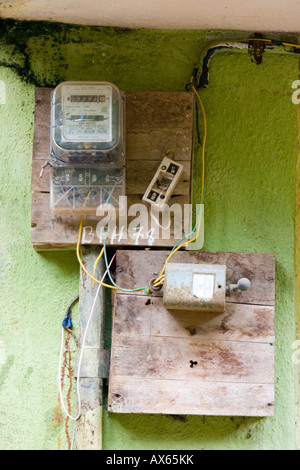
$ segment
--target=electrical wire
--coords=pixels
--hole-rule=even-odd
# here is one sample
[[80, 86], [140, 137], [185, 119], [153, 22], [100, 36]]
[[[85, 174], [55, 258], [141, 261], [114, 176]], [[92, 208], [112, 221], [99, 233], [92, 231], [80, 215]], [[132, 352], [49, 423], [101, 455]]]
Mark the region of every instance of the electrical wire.
[[[80, 354], [78, 363], [77, 380], [77, 385], [76, 389], [77, 393], [77, 397], [78, 411], [76, 416], [74, 417], [70, 415], [65, 406], [62, 394], [61, 379], [61, 366], [63, 353], [64, 333], [64, 327], [62, 327], [62, 333], [60, 353], [59, 360], [59, 391], [61, 404], [62, 408], [67, 416], [68, 416], [70, 420], [76, 421], [80, 418], [81, 414], [81, 408], [80, 385], [80, 372], [83, 354], [85, 347], [85, 343], [88, 330], [91, 319], [93, 315], [96, 303], [102, 285], [101, 283], [98, 287], [91, 310], [86, 326], [82, 342]], [[107, 268], [107, 269], [102, 277], [101, 281], [103, 281], [110, 268], [111, 265], [114, 260], [116, 255], [114, 255], [111, 260]]]
[[[95, 277], [97, 266], [99, 262], [103, 255], [103, 250], [104, 252], [103, 246], [94, 264], [93, 273], [93, 277]], [[95, 282], [94, 280], [93, 283], [93, 287], [94, 289]]]
[[[94, 268], [93, 275], [91, 275], [83, 264], [80, 254], [80, 248], [83, 225], [83, 214], [80, 220], [80, 224], [76, 252], [79, 263], [84, 272], [95, 282], [105, 287], [112, 289], [119, 290], [126, 293], [144, 291], [148, 294], [152, 293], [147, 286], [142, 288], [130, 289], [126, 289], [122, 288], [115, 283], [108, 268], [108, 264], [106, 248], [106, 241], [107, 235], [105, 236], [103, 247], [95, 263]], [[163, 276], [166, 265], [174, 254], [177, 251], [184, 246], [197, 240], [200, 230], [202, 218], [202, 210], [200, 210], [196, 224], [192, 232], [181, 239], [173, 248], [166, 260], [160, 275], [154, 282], [155, 287], [162, 284], [164, 280]], [[200, 105], [203, 117], [204, 125], [204, 134], [202, 146], [202, 175], [201, 204], [203, 204], [204, 199], [206, 182], [205, 179], [206, 170], [205, 163], [205, 153], [207, 134], [207, 122], [205, 110], [200, 96], [193, 84], [194, 76], [191, 79], [191, 85], [193, 90]], [[108, 276], [112, 285], [104, 283], [95, 278], [95, 269], [103, 254], [107, 270]], [[195, 237], [189, 240], [183, 241], [194, 233], [196, 232]], [[86, 198], [84, 205], [85, 206], [91, 193], [91, 190]], [[167, 151], [167, 153], [174, 152], [172, 148]]]
[[[91, 275], [84, 265], [80, 255], [80, 249], [82, 232], [83, 224], [83, 216], [81, 216], [77, 246], [76, 245], [76, 250], [77, 258], [81, 267], [83, 270], [87, 275], [89, 277], [96, 283], [108, 288], [116, 290], [121, 290], [124, 292], [128, 292], [128, 293], [132, 292], [145, 291], [149, 295], [148, 286], [135, 289], [125, 289], [121, 288], [115, 284], [109, 272], [109, 278], [113, 285], [103, 283], [101, 279], [100, 281], [94, 277], [96, 276]], [[106, 250], [104, 246], [103, 247], [103, 252], [106, 256]], [[101, 256], [101, 254], [102, 250], [100, 251], [98, 262]]]
[[[215, 41], [209, 44], [202, 52], [200, 62], [202, 63], [200, 76], [198, 78], [198, 67], [194, 67], [194, 80], [197, 84], [196, 89], [204, 88], [208, 86], [209, 62], [216, 51], [224, 49], [231, 49], [242, 46], [237, 45], [239, 44], [249, 48], [255, 43], [264, 43], [264, 49], [273, 49], [280, 46], [284, 47], [292, 48], [292, 50], [284, 50], [284, 54], [300, 54], [300, 44], [296, 44], [274, 39], [255, 37], [249, 37], [251, 38], [226, 39], [219, 41]], [[187, 92], [191, 85], [190, 81], [186, 86]], [[197, 120], [197, 113], [196, 118]]]
[[263, 42], [279, 46], [282, 45], [287, 47], [291, 47], [298, 48], [300, 49], [300, 45], [298, 44], [289, 43], [284, 41], [272, 39], [264, 38], [252, 37], [254, 38], [247, 38], [235, 40], [237, 42], [252, 42], [254, 41]]
[[[80, 255], [80, 248], [82, 235], [83, 225], [83, 215], [81, 215], [78, 235], [78, 239], [76, 248], [76, 252], [77, 258], [81, 267], [86, 274], [95, 282], [105, 287], [113, 288], [113, 286], [111, 286], [100, 281], [90, 274], [84, 265]], [[90, 190], [84, 201], [83, 208], [85, 207], [91, 194], [94, 191]], [[95, 263], [95, 264], [99, 261], [101, 253], [100, 254]], [[95, 270], [95, 266], [94, 264], [94, 268]]]
[[[111, 289], [119, 290], [123, 292], [134, 292], [145, 291], [147, 294], [152, 293], [147, 286], [142, 288], [132, 289], [125, 289], [118, 286], [113, 280], [109, 270], [106, 249], [106, 236], [105, 238], [103, 246], [97, 259], [94, 265], [93, 275], [91, 275], [83, 264], [80, 254], [80, 248], [83, 225], [83, 214], [80, 220], [80, 224], [76, 252], [78, 260], [82, 269], [94, 282]], [[166, 265], [174, 254], [176, 252], [183, 247], [197, 240], [200, 230], [202, 219], [202, 207], [197, 219], [196, 224], [192, 232], [181, 239], [173, 248], [166, 260], [160, 275], [154, 282], [154, 287], [161, 285], [164, 281], [164, 274]], [[198, 101], [203, 115], [204, 133], [202, 147], [202, 177], [201, 200], [201, 204], [203, 204], [206, 184], [206, 175], [205, 154], [207, 134], [207, 122], [205, 110], [200, 96], [194, 85], [195, 76], [192, 76], [190, 84], [195, 95]], [[109, 278], [112, 285], [107, 284], [95, 278], [95, 272], [97, 265], [103, 254]], [[168, 149], [165, 154], [174, 153], [176, 152], [172, 149]], [[84, 205], [85, 206], [92, 191], [90, 191], [86, 198]], [[196, 232], [196, 236], [186, 241], [186, 239]]]
[[[164, 265], [160, 275], [154, 282], [154, 286], [156, 287], [162, 284], [164, 279], [163, 276], [165, 271], [166, 265], [174, 254], [180, 249], [184, 246], [193, 242], [196, 241], [199, 235], [201, 224], [203, 212], [201, 206], [200, 212], [197, 219], [196, 224], [192, 232], [181, 239], [175, 246], [167, 258]], [[193, 84], [194, 77], [192, 75], [191, 80], [191, 85], [192, 89], [195, 94], [198, 101], [200, 105], [203, 117], [204, 127], [204, 133], [202, 147], [202, 179], [201, 200], [201, 204], [203, 204], [204, 200], [206, 184], [206, 175], [205, 154], [207, 135], [207, 120], [205, 110], [200, 96]], [[183, 241], [195, 232], [196, 232], [195, 237], [182, 243], [181, 242]]]
[[[108, 276], [113, 286], [111, 286], [123, 292], [135, 292], [144, 291], [148, 294], [149, 294], [149, 290], [147, 286], [143, 288], [129, 289], [125, 289], [118, 286], [117, 285], [114, 281], [109, 270], [108, 271]], [[104, 257], [106, 268], [108, 265], [107, 255], [106, 248], [106, 238], [105, 236], [103, 248], [104, 250]]]

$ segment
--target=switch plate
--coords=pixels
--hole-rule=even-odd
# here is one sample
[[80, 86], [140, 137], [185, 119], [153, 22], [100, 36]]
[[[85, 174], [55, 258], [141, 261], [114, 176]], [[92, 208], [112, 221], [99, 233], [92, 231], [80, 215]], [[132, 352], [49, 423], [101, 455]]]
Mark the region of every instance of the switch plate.
[[192, 264], [174, 263], [167, 263], [165, 272], [165, 276], [163, 292], [163, 300], [165, 308], [169, 309], [186, 310], [194, 310], [206, 312], [223, 312], [225, 308], [226, 280], [226, 265], [220, 265]]

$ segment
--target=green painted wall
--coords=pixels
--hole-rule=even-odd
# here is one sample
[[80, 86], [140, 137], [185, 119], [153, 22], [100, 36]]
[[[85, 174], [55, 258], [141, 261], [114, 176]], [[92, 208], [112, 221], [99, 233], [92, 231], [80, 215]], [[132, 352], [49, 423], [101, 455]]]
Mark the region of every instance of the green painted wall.
[[[67, 305], [77, 295], [79, 271], [75, 252], [36, 253], [30, 244], [30, 226], [31, 194], [30, 185], [35, 85], [53, 86], [64, 80], [111, 80], [124, 90], [183, 90], [204, 46], [217, 37], [238, 37], [238, 32], [124, 30], [27, 23], [0, 22], [0, 79], [6, 84], [6, 104], [0, 105], [0, 290], [0, 449], [57, 449], [59, 435], [62, 449], [67, 447], [63, 424], [54, 418], [58, 392], [57, 377], [61, 324]], [[205, 250], [274, 252], [277, 256], [276, 299], [276, 413], [274, 418], [205, 417], [199, 416], [174, 417], [151, 415], [109, 415], [104, 413], [104, 449], [295, 449], [295, 411], [294, 370], [291, 358], [294, 335], [294, 240], [295, 174], [297, 151], [297, 110], [291, 99], [291, 83], [298, 78], [298, 58], [267, 51], [261, 66], [255, 66], [246, 52], [225, 51], [216, 53], [211, 62], [210, 86], [201, 92], [208, 120], [207, 163], [207, 191], [205, 205]], [[196, 201], [201, 181], [198, 148], [195, 151], [194, 193]], [[74, 308], [75, 334], [78, 311]]]

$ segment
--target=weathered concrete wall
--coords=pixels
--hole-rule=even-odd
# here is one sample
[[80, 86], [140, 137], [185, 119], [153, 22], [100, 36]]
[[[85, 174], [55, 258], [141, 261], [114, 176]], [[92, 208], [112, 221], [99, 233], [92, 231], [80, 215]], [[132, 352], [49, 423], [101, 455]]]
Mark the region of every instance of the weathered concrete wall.
[[[0, 56], [0, 78], [5, 84], [5, 104], [0, 104], [0, 286], [1, 290], [0, 305], [0, 449], [57, 449], [59, 435], [62, 448], [66, 448], [64, 425], [55, 411], [58, 391], [57, 378], [61, 325], [67, 305], [78, 293], [79, 269], [74, 252], [35, 253], [30, 242], [30, 183], [35, 85], [53, 86], [64, 80], [111, 80], [124, 90], [184, 90], [202, 49], [210, 37], [228, 33], [197, 31], [165, 31], [104, 29], [41, 24], [9, 24], [0, 22], [1, 43]], [[207, 163], [207, 190], [205, 204], [205, 250], [274, 252], [277, 258], [276, 297], [276, 413], [275, 418], [253, 419], [229, 417], [185, 417], [126, 415], [104, 415], [103, 441], [105, 449], [293, 449], [295, 445], [295, 414], [294, 369], [291, 359], [295, 333], [294, 294], [294, 241], [295, 175], [297, 151], [297, 107], [291, 102], [292, 82], [298, 78], [298, 58], [267, 51], [261, 66], [255, 66], [246, 52], [223, 51], [216, 54], [211, 61], [210, 86], [201, 92], [208, 120]], [[196, 162], [194, 173], [194, 190], [196, 201], [201, 182], [199, 166]], [[195, 161], [201, 159], [196, 148]], [[78, 315], [74, 308], [74, 325]]]

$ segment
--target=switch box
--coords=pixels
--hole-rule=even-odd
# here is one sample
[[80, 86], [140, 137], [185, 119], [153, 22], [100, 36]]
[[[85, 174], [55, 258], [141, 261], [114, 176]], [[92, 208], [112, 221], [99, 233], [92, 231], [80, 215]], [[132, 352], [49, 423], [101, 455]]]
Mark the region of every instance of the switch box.
[[163, 297], [164, 307], [168, 309], [187, 310], [195, 310], [205, 312], [223, 312], [225, 308], [226, 282], [226, 265], [220, 265], [192, 264], [174, 263], [166, 263], [165, 276], [163, 292]]

